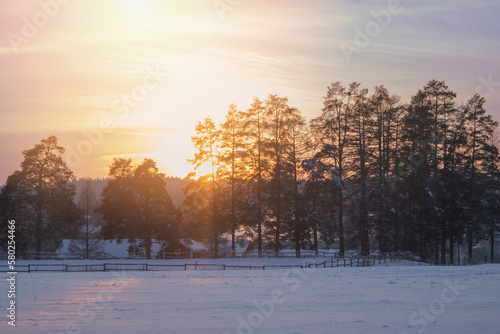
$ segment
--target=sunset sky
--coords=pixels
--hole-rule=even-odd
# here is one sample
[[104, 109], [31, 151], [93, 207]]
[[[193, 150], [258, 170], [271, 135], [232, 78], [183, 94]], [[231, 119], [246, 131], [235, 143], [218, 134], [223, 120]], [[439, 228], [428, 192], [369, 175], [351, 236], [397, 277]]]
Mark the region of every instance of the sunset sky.
[[[0, 186], [22, 161], [21, 151], [32, 147], [42, 139], [55, 134], [60, 140], [60, 144], [69, 150], [68, 163], [78, 177], [105, 177], [113, 157], [131, 157], [138, 163], [146, 156], [155, 159], [165, 174], [185, 177], [192, 167], [185, 161], [195, 153], [191, 140], [197, 122], [208, 116], [221, 123], [232, 102], [246, 110], [254, 96], [265, 99], [268, 94], [287, 96], [292, 106], [299, 108], [309, 120], [320, 113], [327, 85], [338, 80], [346, 84], [356, 80], [371, 91], [375, 85], [383, 84], [406, 101], [431, 79], [444, 80], [458, 95], [458, 102], [465, 101], [477, 91], [487, 98], [487, 111], [500, 121], [500, 2], [496, 0], [419, 0], [402, 0], [390, 18], [381, 15], [377, 24], [373, 13], [388, 13], [392, 1], [272, 0], [66, 0], [16, 1], [0, 0]], [[381, 29], [368, 31], [374, 36], [347, 60], [340, 45], [355, 45], [356, 31], [377, 26]], [[222, 13], [214, 4], [230, 9]]]

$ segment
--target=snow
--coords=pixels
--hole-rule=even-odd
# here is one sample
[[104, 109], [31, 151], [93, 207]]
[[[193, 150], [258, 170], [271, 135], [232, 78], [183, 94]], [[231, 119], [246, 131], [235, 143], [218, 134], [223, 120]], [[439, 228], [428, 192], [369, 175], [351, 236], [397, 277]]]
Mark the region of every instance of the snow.
[[[103, 249], [98, 251], [106, 253], [109, 256], [119, 258], [129, 258], [129, 248], [131, 244], [128, 240], [116, 240], [112, 239], [104, 241], [103, 245]], [[63, 258], [68, 255], [69, 251], [69, 246], [72, 240], [73, 239], [64, 239], [60, 248], [56, 251], [56, 255], [60, 258]], [[153, 240], [151, 247], [152, 254], [156, 254], [160, 250], [161, 246], [160, 242]], [[91, 242], [96, 240], [95, 239], [91, 239]]]
[[178, 242], [182, 245], [188, 248], [192, 251], [196, 252], [203, 251], [207, 251], [207, 249], [202, 243], [191, 240], [190, 239], [189, 243], [182, 241], [184, 240], [179, 240]]
[[[22, 273], [17, 274], [17, 327], [9, 332], [30, 333], [200, 333], [210, 334], [241, 333], [420, 333], [500, 333], [500, 265], [484, 265], [460, 267], [410, 266], [406, 262], [365, 268], [352, 268], [203, 271], [176, 271], [152, 272], [132, 271], [73, 273], [50, 272]], [[197, 261], [201, 263], [252, 264], [300, 264], [302, 259], [207, 259]], [[188, 263], [192, 260], [161, 260], [153, 263]], [[7, 299], [1, 291], [0, 308], [6, 312]], [[0, 332], [6, 332], [6, 317], [0, 325]], [[100, 261], [64, 261], [65, 263], [92, 263]], [[45, 263], [59, 263], [63, 261], [41, 261]], [[7, 275], [2, 273], [2, 283]]]

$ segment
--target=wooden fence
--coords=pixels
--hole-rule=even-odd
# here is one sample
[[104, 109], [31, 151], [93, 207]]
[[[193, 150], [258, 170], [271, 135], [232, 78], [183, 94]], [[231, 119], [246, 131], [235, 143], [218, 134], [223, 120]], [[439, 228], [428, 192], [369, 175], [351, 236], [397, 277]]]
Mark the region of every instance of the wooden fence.
[[[376, 265], [381, 265], [390, 262], [404, 260], [413, 265], [424, 265], [423, 262], [406, 260], [401, 258], [393, 257], [378, 257], [373, 256], [369, 257], [331, 258], [322, 262], [309, 263], [305, 263], [301, 265], [237, 265], [196, 263], [176, 264], [138, 263], [113, 263], [91, 264], [38, 264], [16, 265], [15, 272], [87, 272], [126, 271], [142, 271], [197, 270], [263, 270], [274, 269], [297, 268], [327, 268], [350, 267], [366, 267]], [[9, 272], [7, 266], [1, 266], [0, 272]]]

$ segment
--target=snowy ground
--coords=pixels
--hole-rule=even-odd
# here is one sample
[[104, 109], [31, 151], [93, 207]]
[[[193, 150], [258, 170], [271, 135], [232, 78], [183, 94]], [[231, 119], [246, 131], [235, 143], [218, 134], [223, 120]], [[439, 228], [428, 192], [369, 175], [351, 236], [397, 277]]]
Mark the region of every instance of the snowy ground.
[[[7, 296], [6, 274], [2, 273], [0, 306], [4, 313], [0, 333], [180, 333], [224, 334], [229, 333], [397, 333], [500, 333], [500, 265], [484, 265], [464, 267], [449, 267], [392, 265], [360, 268], [260, 270], [143, 272], [137, 271], [74, 273], [18, 273], [17, 278], [17, 316], [16, 327], [7, 326]], [[266, 260], [265, 259], [236, 260], [239, 264], [260, 263], [294, 263], [300, 260], [288, 259]]]

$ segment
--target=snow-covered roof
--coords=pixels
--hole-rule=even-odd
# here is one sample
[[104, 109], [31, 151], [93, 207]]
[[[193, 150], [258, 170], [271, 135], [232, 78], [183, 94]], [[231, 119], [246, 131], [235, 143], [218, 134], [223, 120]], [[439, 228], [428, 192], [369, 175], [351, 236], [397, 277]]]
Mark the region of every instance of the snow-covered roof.
[[[103, 240], [103, 247], [102, 251], [109, 255], [113, 257], [122, 258], [129, 258], [129, 248], [131, 243], [126, 240], [120, 240], [122, 241], [112, 239], [110, 240]], [[56, 254], [65, 254], [69, 253], [69, 245], [73, 239], [64, 239], [60, 248], [56, 252]], [[151, 250], [152, 254], [156, 254], [160, 250], [161, 246], [160, 243], [153, 240], [153, 245], [152, 243]]]
[[[243, 241], [237, 241], [235, 244], [235, 250], [236, 254], [244, 253], [246, 252], [251, 241], [249, 240], [245, 240]], [[223, 251], [224, 250], [232, 250], [232, 244], [231, 240], [227, 240], [225, 241], [221, 241], [219, 245], [219, 250]]]
[[182, 240], [178, 240], [179, 243], [184, 246], [190, 249], [191, 251], [196, 252], [203, 251], [207, 251], [207, 248], [201, 243], [191, 240], [188, 243]]

